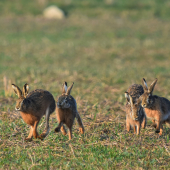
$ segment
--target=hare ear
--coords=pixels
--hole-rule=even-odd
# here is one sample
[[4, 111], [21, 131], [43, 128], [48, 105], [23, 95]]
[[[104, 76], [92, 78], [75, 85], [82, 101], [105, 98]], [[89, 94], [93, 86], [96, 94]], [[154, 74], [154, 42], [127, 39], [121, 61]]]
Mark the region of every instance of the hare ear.
[[152, 83], [149, 88], [148, 91], [151, 95], [157, 82], [157, 77]]
[[12, 83], [12, 87], [14, 91], [19, 98], [22, 96], [22, 92], [19, 87], [13, 84]]
[[144, 91], [148, 91], [148, 87], [145, 79], [143, 78], [142, 80]]
[[62, 89], [62, 94], [65, 94], [67, 90], [67, 82], [63, 82], [65, 83], [61, 86], [63, 86]]
[[130, 102], [129, 93], [127, 92], [123, 93], [125, 94], [125, 98], [127, 99], [127, 102]]
[[67, 90], [66, 95], [70, 95], [72, 87], [73, 87], [74, 81], [71, 86], [69, 86]]
[[127, 100], [131, 105], [132, 108], [133, 105], [133, 100], [131, 96], [130, 96], [128, 92], [125, 92], [125, 97]]
[[26, 98], [27, 95], [29, 90], [29, 85], [27, 84], [26, 83], [23, 87], [23, 96]]

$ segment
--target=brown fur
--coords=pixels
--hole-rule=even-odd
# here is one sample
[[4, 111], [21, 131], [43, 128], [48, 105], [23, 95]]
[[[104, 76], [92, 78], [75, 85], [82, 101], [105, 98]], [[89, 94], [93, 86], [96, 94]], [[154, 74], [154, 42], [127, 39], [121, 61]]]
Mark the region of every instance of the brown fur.
[[[33, 91], [28, 94], [28, 90], [29, 88], [27, 84], [25, 84], [23, 88], [23, 92], [21, 91], [19, 87], [13, 84], [12, 83], [12, 87], [17, 95], [18, 95], [18, 98], [16, 102], [16, 110], [20, 111], [20, 113], [22, 117], [25, 122], [26, 123], [31, 126], [30, 132], [28, 138], [27, 136], [26, 140], [32, 140], [32, 137], [37, 138], [43, 139], [44, 138], [48, 135], [49, 131], [49, 118], [50, 114], [54, 112], [56, 105], [55, 106], [55, 101], [51, 93], [47, 91], [39, 89]], [[46, 115], [46, 130], [40, 135], [38, 135], [37, 131], [37, 127], [39, 122], [43, 115]]]
[[166, 123], [170, 123], [170, 102], [168, 99], [154, 95], [152, 95], [152, 93], [157, 82], [157, 79], [155, 79], [152, 83], [148, 89], [148, 87], [144, 78], [143, 81], [142, 79], [144, 89], [144, 93], [140, 98], [142, 107], [144, 108], [147, 118], [151, 118], [153, 123], [154, 123], [154, 127], [156, 128], [156, 133], [159, 133], [159, 135], [162, 135], [163, 131], [163, 126], [162, 124]]
[[137, 135], [141, 133], [140, 132], [141, 125], [143, 129], [144, 128], [146, 127], [146, 117], [142, 107], [141, 106], [139, 100], [140, 95], [142, 95], [144, 91], [142, 86], [137, 84], [132, 84], [128, 89], [126, 93], [125, 91], [125, 96], [127, 100], [125, 108], [126, 108], [126, 127], [128, 132], [129, 132], [131, 127], [135, 128], [134, 129], [134, 132], [135, 134], [137, 130]]
[[129, 87], [127, 91], [131, 97], [135, 100], [139, 98], [144, 92], [142, 85], [137, 84], [133, 84], [130, 86]]
[[73, 86], [73, 83], [67, 90], [67, 84], [66, 81], [63, 85], [62, 91], [62, 95], [60, 96], [59, 97], [57, 101], [57, 106], [56, 110], [57, 118], [59, 123], [58, 127], [55, 128], [55, 132], [59, 132], [61, 128], [63, 135], [66, 135], [66, 131], [64, 125], [65, 123], [69, 130], [69, 140], [73, 139], [72, 138], [72, 128], [74, 121], [75, 118], [77, 118], [78, 123], [80, 127], [79, 129], [82, 134], [84, 133], [84, 127], [81, 119], [79, 114], [77, 110], [77, 107], [75, 99], [70, 95], [71, 90]]

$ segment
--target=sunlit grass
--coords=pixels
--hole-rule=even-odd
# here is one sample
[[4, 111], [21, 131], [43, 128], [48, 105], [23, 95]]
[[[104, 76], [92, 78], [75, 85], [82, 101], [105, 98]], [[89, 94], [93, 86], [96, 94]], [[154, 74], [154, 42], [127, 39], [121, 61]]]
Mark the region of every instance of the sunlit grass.
[[[88, 0], [62, 1], [47, 1], [43, 5], [41, 0], [27, 2], [24, 0], [15, 0], [15, 2], [7, 1], [1, 1], [0, 14], [0, 93], [0, 169], [7, 169], [123, 169], [166, 169], [170, 168], [169, 162], [170, 158], [169, 128], [165, 126], [163, 136], [159, 138], [155, 132], [149, 120], [145, 130], [142, 129], [139, 136], [134, 135], [133, 132], [127, 133], [125, 124], [125, 120], [124, 103], [125, 105], [124, 93], [131, 84], [135, 83], [140, 84], [143, 77], [145, 77], [149, 85], [157, 76], [158, 82], [153, 93], [170, 99], [169, 83], [170, 85], [169, 66], [170, 43], [169, 34], [170, 30], [169, 17], [169, 1], [137, 1], [131, 0], [127, 1], [97, 0], [92, 1]], [[10, 92], [10, 88], [4, 88], [4, 76], [6, 76], [8, 87], [11, 83], [15, 83], [21, 88], [25, 83], [29, 84], [31, 90], [38, 88], [47, 89], [54, 95], [55, 99], [61, 94], [61, 86], [64, 81], [67, 81], [69, 85], [74, 81], [74, 86], [72, 90], [72, 94], [77, 101], [78, 109], [85, 127], [85, 135], [80, 135], [78, 129], [78, 123], [75, 121], [73, 132], [73, 139], [69, 142], [68, 135], [64, 136], [61, 133], [55, 134], [54, 129], [57, 125], [55, 113], [51, 114], [50, 123], [51, 132], [44, 141], [36, 140], [35, 139], [31, 142], [25, 142], [24, 139], [28, 135], [29, 129], [20, 116], [14, 109], [17, 96]], [[67, 18], [63, 20], [47, 20], [42, 17], [42, 9], [52, 4], [56, 4], [67, 12]], [[45, 126], [43, 117], [37, 132], [42, 132]]]

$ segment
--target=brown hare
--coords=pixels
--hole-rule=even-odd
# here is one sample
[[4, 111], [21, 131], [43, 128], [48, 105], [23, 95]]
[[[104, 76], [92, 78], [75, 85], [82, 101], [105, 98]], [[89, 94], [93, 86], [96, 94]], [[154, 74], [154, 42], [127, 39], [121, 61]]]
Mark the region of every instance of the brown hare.
[[70, 94], [72, 88], [74, 83], [69, 87], [67, 89], [67, 82], [64, 82], [62, 89], [62, 95], [58, 98], [56, 110], [57, 118], [59, 123], [58, 127], [55, 128], [55, 132], [59, 132], [61, 128], [61, 133], [62, 131], [63, 135], [66, 135], [66, 131], [64, 125], [65, 123], [69, 130], [69, 140], [73, 139], [72, 138], [72, 128], [74, 121], [75, 118], [77, 118], [78, 123], [80, 127], [79, 126], [79, 130], [83, 135], [84, 131], [84, 127], [81, 119], [79, 114], [77, 110], [77, 106], [76, 101]]
[[[37, 138], [43, 139], [44, 138], [48, 135], [49, 131], [49, 120], [50, 114], [54, 112], [56, 107], [55, 101], [51, 93], [47, 91], [41, 89], [37, 89], [28, 93], [29, 88], [28, 84], [25, 84], [23, 88], [23, 91], [21, 91], [19, 87], [13, 84], [12, 83], [12, 87], [14, 91], [18, 97], [15, 108], [18, 112], [19, 110], [22, 117], [25, 122], [26, 123], [31, 126], [30, 132], [27, 138], [25, 139], [31, 141], [32, 139], [32, 137]], [[38, 135], [37, 131], [37, 127], [39, 122], [43, 115], [46, 115], [46, 128], [44, 132], [40, 135]]]
[[160, 137], [162, 135], [163, 131], [163, 123], [170, 123], [170, 101], [167, 99], [163, 97], [155, 96], [157, 95], [152, 95], [154, 88], [157, 82], [157, 79], [154, 80], [150, 86], [151, 87], [148, 87], [145, 79], [143, 77], [142, 83], [143, 81], [144, 94], [142, 94], [140, 98], [141, 100], [141, 104], [145, 111], [147, 118], [148, 118], [152, 119], [152, 123], [153, 122], [156, 129], [155, 133], [159, 133]]
[[144, 91], [142, 86], [137, 84], [132, 84], [128, 89], [126, 93], [125, 91], [125, 98], [127, 99], [126, 106], [126, 127], [128, 132], [129, 132], [131, 127], [135, 128], [134, 129], [134, 133], [136, 133], [136, 128], [137, 130], [137, 135], [141, 133], [140, 132], [141, 125], [143, 129], [144, 128], [146, 127], [146, 117], [142, 107], [141, 106], [139, 98], [144, 92]]

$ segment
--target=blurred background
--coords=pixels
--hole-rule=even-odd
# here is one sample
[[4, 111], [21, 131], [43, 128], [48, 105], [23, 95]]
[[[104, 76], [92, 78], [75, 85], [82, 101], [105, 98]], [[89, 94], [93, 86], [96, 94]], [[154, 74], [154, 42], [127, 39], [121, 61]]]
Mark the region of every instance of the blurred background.
[[[124, 91], [133, 83], [141, 84], [142, 79], [144, 76], [149, 84], [156, 78], [158, 78], [158, 83], [156, 87], [157, 94], [168, 97], [170, 93], [169, 89], [170, 79], [170, 75], [169, 58], [170, 50], [169, 46], [170, 42], [170, 2], [167, 0], [120, 0], [36, 0], [32, 1], [22, 0], [0, 0], [0, 96], [6, 96], [13, 95], [11, 91], [11, 83], [15, 83], [21, 87], [27, 82], [30, 86], [31, 90], [38, 88], [50, 90], [55, 97], [60, 93], [62, 81], [68, 81], [68, 84], [75, 82], [73, 94], [81, 98], [86, 99], [93, 103], [98, 102], [106, 98], [116, 101], [124, 102]], [[62, 11], [59, 18], [55, 17], [49, 17], [45, 14], [46, 8], [56, 5]]]
[[[145, 130], [142, 129], [139, 136], [135, 135], [132, 130], [129, 134], [126, 130], [126, 115], [124, 109], [125, 100], [124, 93], [130, 85], [134, 83], [141, 84], [144, 76], [149, 86], [157, 77], [158, 80], [153, 93], [170, 99], [170, 1], [168, 0], [0, 0], [0, 161], [0, 169], [97, 169], [170, 169], [170, 159], [169, 155], [170, 151], [169, 128], [165, 127], [163, 136], [159, 137], [149, 121]], [[64, 81], [67, 81], [69, 86], [74, 81], [74, 86], [72, 90], [71, 95], [76, 99], [79, 112], [81, 116], [85, 129], [85, 135], [80, 135], [78, 129], [78, 125], [76, 121], [73, 131], [73, 137], [72, 142], [68, 141], [68, 135], [64, 136], [60, 133], [54, 133], [54, 129], [57, 125], [56, 115], [54, 112], [50, 117], [50, 125], [51, 131], [44, 141], [34, 139], [32, 142], [24, 143], [24, 139], [28, 134], [29, 128], [15, 109], [15, 104], [17, 97], [12, 90], [11, 86], [12, 82], [22, 88], [25, 83], [30, 84], [30, 91], [39, 88], [48, 90], [53, 94], [55, 99], [61, 94], [61, 86]], [[38, 128], [40, 134], [45, 126], [43, 117]]]

